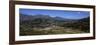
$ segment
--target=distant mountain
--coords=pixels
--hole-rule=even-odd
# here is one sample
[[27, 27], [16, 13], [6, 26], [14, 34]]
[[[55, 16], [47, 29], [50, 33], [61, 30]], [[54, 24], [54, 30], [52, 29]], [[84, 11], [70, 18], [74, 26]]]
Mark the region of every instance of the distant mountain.
[[59, 20], [66, 21], [66, 19], [61, 17], [52, 17], [56, 20]]
[[90, 17], [87, 17], [85, 18], [78, 20], [80, 21], [86, 22], [90, 21]]
[[73, 19], [68, 19], [60, 17], [52, 17], [48, 15], [40, 15], [42, 14], [34, 15], [30, 15], [20, 14], [20, 20], [23, 21], [29, 20], [33, 20], [38, 18], [51, 20], [56, 21], [77, 21]]
[[53, 18], [47, 15], [28, 15], [20, 14], [20, 20], [22, 21], [33, 20], [38, 18], [45, 19], [53, 19]]
[[43, 15], [39, 14], [37, 15], [32, 16], [35, 18], [47, 18], [45, 19], [49, 18], [53, 18], [47, 15]]

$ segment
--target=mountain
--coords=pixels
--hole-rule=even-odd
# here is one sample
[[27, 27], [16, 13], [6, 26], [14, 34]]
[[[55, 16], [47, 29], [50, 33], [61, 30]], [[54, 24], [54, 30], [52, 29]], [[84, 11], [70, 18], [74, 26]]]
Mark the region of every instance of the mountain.
[[31, 20], [38, 19], [38, 18], [51, 20], [56, 21], [68, 21], [66, 22], [73, 21], [77, 21], [73, 19], [68, 19], [60, 17], [52, 17], [48, 15], [40, 15], [42, 14], [34, 15], [30, 15], [20, 14], [20, 20], [23, 21]]
[[39, 15], [41, 14], [37, 15], [28, 15], [20, 14], [20, 20], [22, 21], [33, 20], [38, 18], [45, 19], [53, 19], [53, 18], [47, 15]]
[[90, 17], [88, 17], [84, 18], [77, 21], [88, 22], [90, 19]]
[[54, 17], [55, 20], [61, 20], [65, 21], [67, 19], [59, 17]]

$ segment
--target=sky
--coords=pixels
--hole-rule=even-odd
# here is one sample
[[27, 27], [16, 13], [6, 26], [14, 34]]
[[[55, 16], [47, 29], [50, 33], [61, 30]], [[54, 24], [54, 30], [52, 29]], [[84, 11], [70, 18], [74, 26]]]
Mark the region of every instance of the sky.
[[20, 8], [19, 11], [20, 14], [31, 15], [38, 15], [39, 14], [44, 15], [48, 15], [52, 17], [60, 17], [70, 19], [80, 19], [85, 18], [90, 16], [90, 12], [88, 11], [78, 11], [66, 10], [55, 10], [43, 9], [28, 9]]

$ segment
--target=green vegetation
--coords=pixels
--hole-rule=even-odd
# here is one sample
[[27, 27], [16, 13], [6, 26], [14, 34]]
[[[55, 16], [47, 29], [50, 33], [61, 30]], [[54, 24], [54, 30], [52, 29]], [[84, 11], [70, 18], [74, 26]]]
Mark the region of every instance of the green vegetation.
[[89, 20], [89, 16], [88, 18], [80, 19], [81, 20], [69, 21], [55, 20], [53, 18], [53, 20], [49, 18], [36, 18], [32, 20], [23, 20], [25, 21], [21, 20], [20, 21], [20, 34], [21, 36], [24, 35], [22, 36], [27, 35], [42, 35], [55, 34], [71, 34], [84, 33], [89, 33], [90, 32], [89, 29], [90, 31], [89, 27], [90, 29], [89, 25], [90, 27]]

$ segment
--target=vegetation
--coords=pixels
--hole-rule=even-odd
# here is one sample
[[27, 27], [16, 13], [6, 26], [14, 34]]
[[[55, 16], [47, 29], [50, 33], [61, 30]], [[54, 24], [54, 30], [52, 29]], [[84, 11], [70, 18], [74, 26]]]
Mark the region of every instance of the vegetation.
[[89, 29], [90, 31], [89, 27], [90, 29], [89, 25], [90, 27], [89, 20], [90, 22], [89, 17], [77, 20], [72, 20], [68, 19], [60, 20], [56, 18], [48, 16], [39, 16], [41, 17], [37, 16], [38, 17], [33, 16], [29, 17], [31, 16], [22, 15], [21, 13], [20, 19], [21, 17], [20, 22], [20, 35], [41, 35], [54, 34], [71, 34], [84, 33], [89, 33], [90, 32]]

